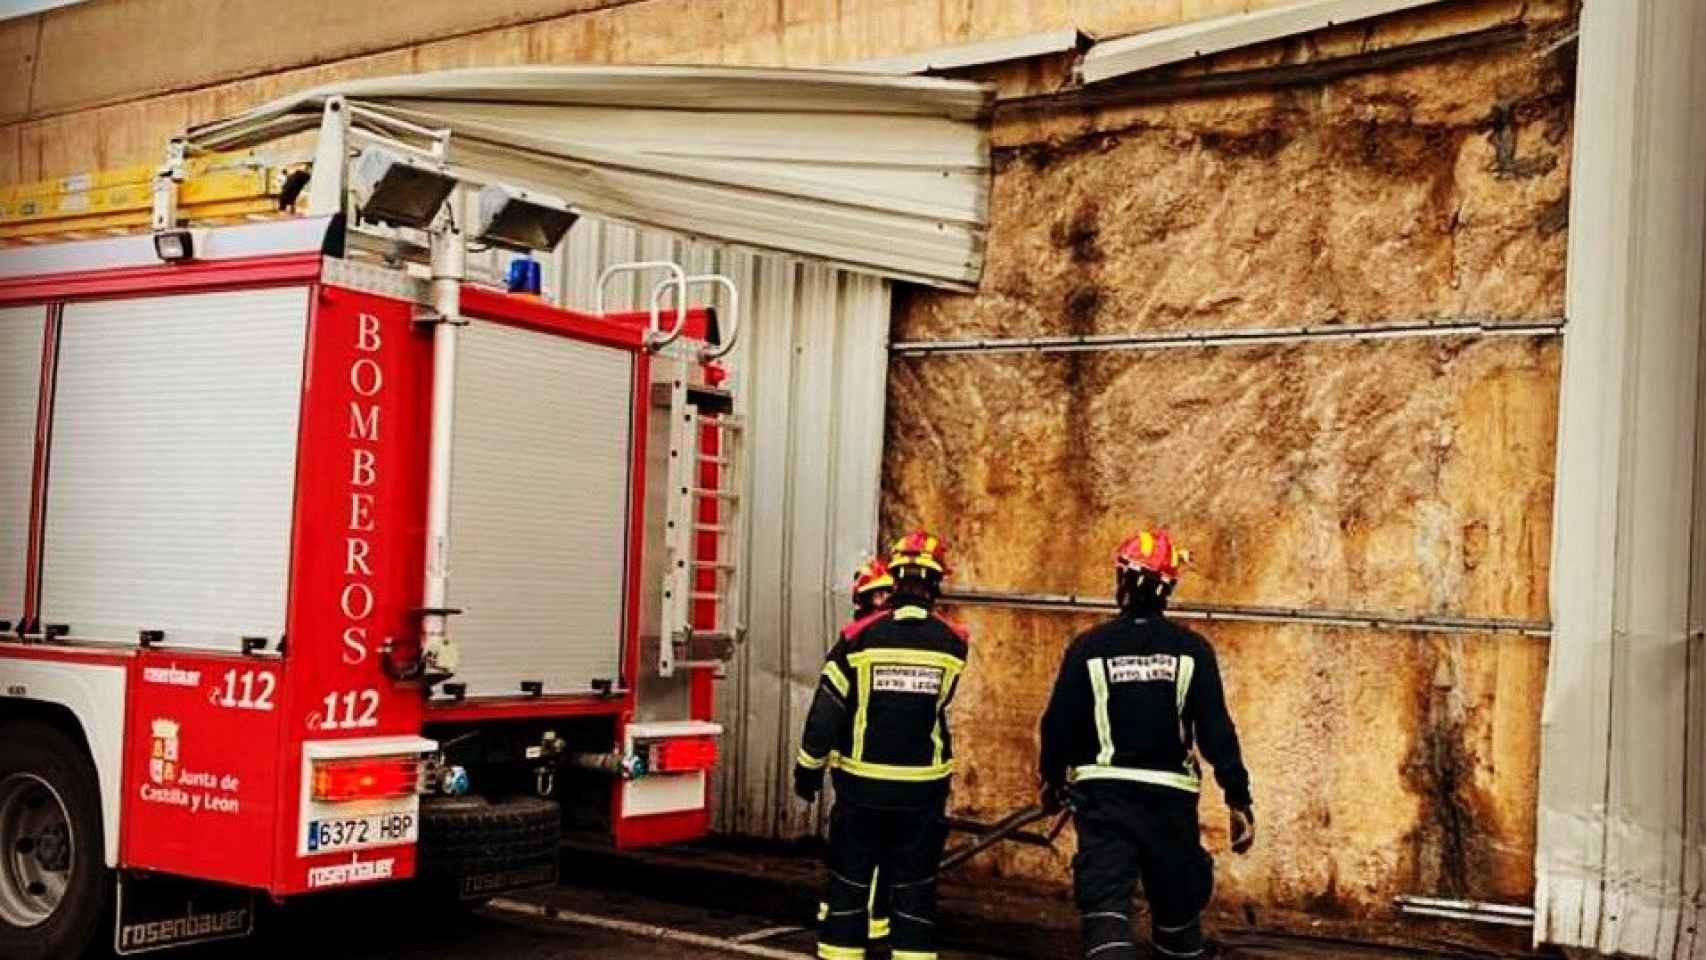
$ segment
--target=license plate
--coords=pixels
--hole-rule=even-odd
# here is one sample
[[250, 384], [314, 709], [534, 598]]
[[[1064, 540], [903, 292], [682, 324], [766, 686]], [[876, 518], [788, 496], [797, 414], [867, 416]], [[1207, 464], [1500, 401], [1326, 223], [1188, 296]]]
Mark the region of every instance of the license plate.
[[306, 851], [312, 854], [415, 843], [418, 835], [418, 817], [412, 812], [389, 812], [355, 817], [312, 820], [307, 823]]

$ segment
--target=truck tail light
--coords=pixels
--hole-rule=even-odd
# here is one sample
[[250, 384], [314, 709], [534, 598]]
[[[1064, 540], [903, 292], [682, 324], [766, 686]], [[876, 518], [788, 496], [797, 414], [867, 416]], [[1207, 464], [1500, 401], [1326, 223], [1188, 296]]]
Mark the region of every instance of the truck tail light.
[[312, 773], [312, 798], [318, 802], [336, 802], [403, 797], [419, 792], [419, 758], [415, 756], [380, 757], [315, 761]]
[[652, 773], [678, 773], [710, 770], [715, 767], [718, 755], [717, 738], [706, 736], [673, 738], [654, 741], [648, 745], [650, 757], [646, 769]]

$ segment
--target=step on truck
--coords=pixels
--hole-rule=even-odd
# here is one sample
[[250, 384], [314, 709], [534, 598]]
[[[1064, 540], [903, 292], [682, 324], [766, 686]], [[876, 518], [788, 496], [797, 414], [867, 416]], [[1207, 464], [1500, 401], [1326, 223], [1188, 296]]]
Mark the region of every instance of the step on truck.
[[[577, 215], [570, 205], [444, 164], [444, 133], [346, 122], [311, 172], [319, 209], [232, 225], [200, 226], [191, 206], [221, 211], [217, 163], [174, 146], [154, 182], [143, 233], [0, 249], [0, 957], [60, 959], [106, 943], [125, 956], [250, 933], [257, 902], [408, 881], [426, 898], [470, 901], [555, 879], [563, 832], [601, 833], [622, 848], [682, 841], [707, 833], [709, 776], [719, 757], [712, 680], [741, 638], [739, 421], [721, 357], [738, 334], [732, 284], [658, 261], [609, 268], [600, 286], [638, 288], [641, 310], [573, 312], [527, 295], [528, 262], [516, 268], [521, 294], [466, 280], [469, 250], [552, 250]], [[286, 209], [303, 172], [280, 170]], [[724, 311], [693, 305], [722, 290]]]

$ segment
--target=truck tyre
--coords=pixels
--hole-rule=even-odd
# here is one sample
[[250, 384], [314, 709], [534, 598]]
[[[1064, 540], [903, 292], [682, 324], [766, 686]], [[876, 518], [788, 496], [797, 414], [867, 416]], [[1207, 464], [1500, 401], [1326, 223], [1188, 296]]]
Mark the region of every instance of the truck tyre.
[[471, 796], [426, 798], [421, 802], [417, 876], [434, 891], [468, 902], [478, 902], [505, 887], [504, 879], [522, 881], [531, 876], [552, 875], [560, 852], [562, 813], [556, 802], [531, 796], [499, 801]]
[[0, 728], [0, 956], [22, 960], [60, 960], [82, 956], [111, 926], [111, 879], [104, 863], [104, 833], [97, 775], [81, 743], [51, 724], [23, 720]]

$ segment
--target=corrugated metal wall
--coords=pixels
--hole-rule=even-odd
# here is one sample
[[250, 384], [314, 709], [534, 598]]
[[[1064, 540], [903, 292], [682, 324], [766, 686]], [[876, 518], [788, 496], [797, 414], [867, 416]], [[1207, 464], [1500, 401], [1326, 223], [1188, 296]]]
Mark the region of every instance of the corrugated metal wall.
[[[739, 342], [729, 358], [738, 404], [748, 421], [748, 640], [718, 685], [718, 720], [725, 725], [725, 757], [715, 786], [716, 830], [750, 836], [792, 838], [816, 831], [819, 813], [791, 796], [791, 771], [798, 733], [831, 638], [849, 613], [841, 586], [875, 545], [885, 409], [890, 292], [888, 281], [787, 258], [719, 248], [664, 234], [588, 219], [578, 222], [552, 262], [544, 263], [545, 287], [570, 307], [593, 309], [597, 275], [608, 263], [672, 258], [692, 273], [720, 272], [733, 278], [743, 298]], [[649, 280], [613, 281], [607, 309], [632, 309]]]

